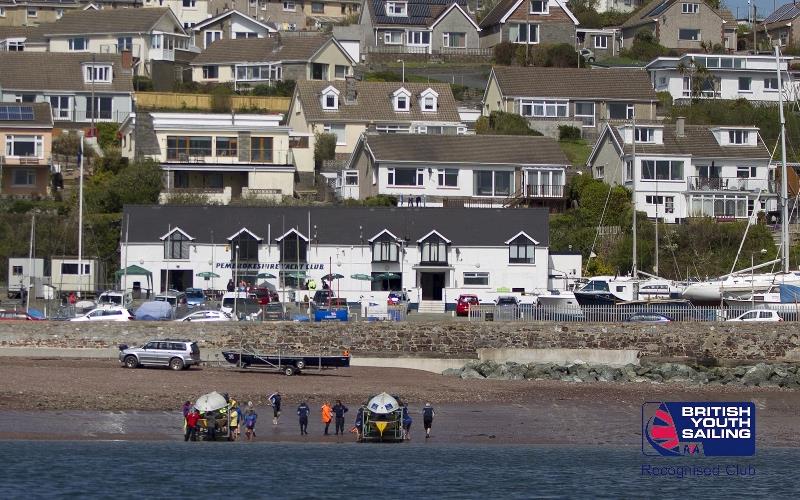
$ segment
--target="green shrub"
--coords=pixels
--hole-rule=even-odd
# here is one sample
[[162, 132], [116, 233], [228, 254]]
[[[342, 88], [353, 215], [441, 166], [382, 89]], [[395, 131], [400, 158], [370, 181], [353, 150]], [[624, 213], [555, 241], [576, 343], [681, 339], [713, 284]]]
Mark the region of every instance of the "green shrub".
[[506, 41], [495, 45], [493, 50], [495, 63], [499, 65], [510, 65], [514, 62], [517, 49], [517, 45]]
[[153, 91], [154, 88], [152, 79], [145, 76], [137, 75], [133, 77], [133, 87], [135, 91]]
[[489, 117], [480, 117], [476, 123], [476, 134], [495, 135], [522, 135], [541, 136], [541, 133], [530, 128], [526, 119], [518, 114], [499, 111], [492, 111]]
[[232, 104], [231, 96], [233, 95], [232, 89], [226, 85], [217, 85], [211, 91], [211, 107], [213, 112], [218, 113], [227, 113], [231, 112]]
[[337, 140], [337, 135], [330, 133], [316, 133], [315, 138], [314, 154], [315, 168], [317, 169], [321, 168], [324, 161], [334, 159]]
[[577, 127], [572, 126], [568, 125], [558, 125], [559, 135], [559, 140], [577, 140], [581, 139], [581, 130]]
[[261, 84], [253, 87], [251, 93], [256, 96], [267, 96], [290, 97], [293, 95], [295, 84], [295, 80], [287, 80], [283, 81], [278, 81], [271, 85]]
[[109, 122], [102, 122], [96, 124], [98, 136], [97, 135], [98, 144], [102, 150], [112, 147], [119, 147], [121, 143], [118, 134], [119, 130], [119, 126], [117, 123]]

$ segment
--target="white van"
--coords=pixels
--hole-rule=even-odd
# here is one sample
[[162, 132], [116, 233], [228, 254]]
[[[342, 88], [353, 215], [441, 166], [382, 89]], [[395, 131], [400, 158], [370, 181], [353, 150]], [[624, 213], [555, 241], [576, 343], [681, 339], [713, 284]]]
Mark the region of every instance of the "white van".
[[131, 308], [133, 301], [132, 292], [126, 291], [109, 290], [102, 293], [98, 298], [97, 303], [99, 307], [108, 306], [117, 306], [125, 308]]
[[228, 292], [223, 295], [219, 310], [235, 317], [239, 317], [234, 312], [234, 306], [239, 313], [243, 313], [247, 315], [258, 314], [260, 311], [260, 306], [257, 298], [254, 293], [240, 292]]

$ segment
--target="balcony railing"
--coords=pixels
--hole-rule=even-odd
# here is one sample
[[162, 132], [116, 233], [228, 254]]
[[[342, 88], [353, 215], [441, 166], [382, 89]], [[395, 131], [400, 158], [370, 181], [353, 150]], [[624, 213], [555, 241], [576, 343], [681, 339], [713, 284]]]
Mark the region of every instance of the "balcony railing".
[[564, 198], [564, 185], [526, 185], [525, 188], [524, 196], [531, 198]]
[[41, 158], [34, 156], [7, 156], [5, 157], [0, 154], [0, 165], [11, 166], [49, 166], [51, 163], [51, 158], [47, 156]]
[[260, 164], [289, 165], [293, 164], [292, 150], [257, 149], [251, 149], [248, 154], [243, 155], [244, 159], [240, 159], [239, 152], [225, 149], [225, 153], [214, 155], [210, 149], [202, 149], [168, 148], [166, 158], [167, 162], [207, 164]]
[[770, 193], [774, 193], [776, 188], [774, 181], [762, 179], [731, 177], [705, 177], [689, 176], [688, 181], [688, 191], [746, 191], [755, 192], [763, 189]]

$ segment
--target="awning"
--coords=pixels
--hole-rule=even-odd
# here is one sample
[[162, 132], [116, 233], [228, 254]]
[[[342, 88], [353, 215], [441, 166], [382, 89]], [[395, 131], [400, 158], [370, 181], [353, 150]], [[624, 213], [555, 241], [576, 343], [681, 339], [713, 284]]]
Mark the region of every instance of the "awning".
[[412, 269], [425, 271], [428, 270], [433, 271], [454, 270], [454, 267], [449, 265], [412, 265]]
[[137, 265], [131, 265], [127, 267], [128, 268], [117, 270], [114, 275], [118, 278], [125, 275], [143, 275], [149, 277], [153, 276], [151, 272]]

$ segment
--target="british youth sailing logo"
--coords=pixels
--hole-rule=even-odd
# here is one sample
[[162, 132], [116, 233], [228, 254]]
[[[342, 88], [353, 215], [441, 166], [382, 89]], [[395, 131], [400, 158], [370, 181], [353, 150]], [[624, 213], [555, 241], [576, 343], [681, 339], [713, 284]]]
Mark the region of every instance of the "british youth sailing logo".
[[642, 453], [648, 456], [689, 456], [694, 455], [717, 456], [751, 456], [755, 454], [755, 407], [753, 403], [745, 402], [647, 402], [642, 405]]

